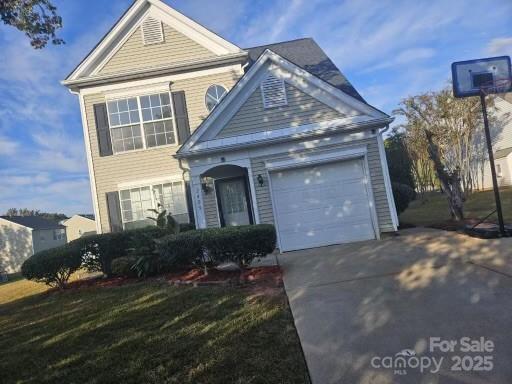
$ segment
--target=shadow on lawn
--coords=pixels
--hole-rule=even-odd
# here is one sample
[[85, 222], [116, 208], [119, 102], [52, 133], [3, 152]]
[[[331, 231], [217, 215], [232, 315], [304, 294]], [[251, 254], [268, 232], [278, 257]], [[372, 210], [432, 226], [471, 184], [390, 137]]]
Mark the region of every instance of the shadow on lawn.
[[2, 382], [47, 383], [74, 382], [78, 383], [107, 382], [140, 383], [255, 383], [263, 382], [307, 383], [307, 374], [291, 317], [283, 297], [269, 299], [264, 297], [252, 298], [240, 291], [214, 288], [202, 289], [174, 288], [158, 283], [140, 283], [122, 287], [90, 289], [34, 296], [0, 306], [0, 349], [3, 353], [0, 363]]

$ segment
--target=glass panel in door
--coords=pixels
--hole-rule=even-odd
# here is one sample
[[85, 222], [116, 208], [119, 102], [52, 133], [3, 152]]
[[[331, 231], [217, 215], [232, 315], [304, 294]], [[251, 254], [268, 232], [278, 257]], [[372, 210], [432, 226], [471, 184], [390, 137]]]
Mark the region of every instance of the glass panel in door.
[[251, 224], [246, 191], [245, 178], [236, 178], [238, 179], [220, 180], [217, 184], [217, 193], [219, 197], [221, 213], [224, 220], [224, 226], [230, 226], [247, 225]]

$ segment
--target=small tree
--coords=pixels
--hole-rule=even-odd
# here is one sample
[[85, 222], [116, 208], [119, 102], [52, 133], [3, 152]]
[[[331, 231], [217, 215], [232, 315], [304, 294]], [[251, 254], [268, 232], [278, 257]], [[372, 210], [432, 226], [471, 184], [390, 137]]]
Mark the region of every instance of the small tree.
[[384, 141], [391, 182], [407, 185], [414, 190], [415, 188], [415, 183], [412, 168], [413, 168], [412, 161], [407, 150], [405, 142], [405, 137], [404, 133], [393, 130], [392, 134]]
[[4, 24], [12, 26], [23, 32], [30, 40], [32, 47], [39, 49], [44, 48], [48, 42], [57, 45], [63, 44], [65, 41], [57, 37], [56, 31], [62, 27], [62, 19], [57, 13], [57, 9], [50, 0], [0, 0], [0, 18]]

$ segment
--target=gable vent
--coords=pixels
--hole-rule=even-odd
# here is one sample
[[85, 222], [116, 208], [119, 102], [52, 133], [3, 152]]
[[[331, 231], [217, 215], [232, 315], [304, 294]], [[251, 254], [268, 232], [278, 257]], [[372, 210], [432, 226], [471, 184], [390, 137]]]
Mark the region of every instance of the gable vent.
[[261, 84], [261, 90], [264, 108], [266, 109], [271, 108], [287, 105], [287, 100], [285, 84], [284, 80], [278, 78], [270, 74]]
[[142, 24], [142, 31], [143, 41], [144, 45], [148, 45], [160, 43], [164, 41], [162, 22], [152, 17], [147, 17]]

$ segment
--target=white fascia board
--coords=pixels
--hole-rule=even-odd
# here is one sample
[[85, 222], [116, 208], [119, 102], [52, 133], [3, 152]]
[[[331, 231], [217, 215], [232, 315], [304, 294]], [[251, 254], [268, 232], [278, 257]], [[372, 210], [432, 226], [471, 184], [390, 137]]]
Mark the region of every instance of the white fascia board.
[[243, 51], [241, 48], [233, 44], [211, 31], [204, 27], [200, 24], [172, 8], [164, 2], [160, 0], [148, 0], [151, 4], [155, 6], [158, 11], [155, 15], [157, 16], [161, 16], [161, 20], [187, 36], [191, 38], [215, 53], [221, 54], [238, 53]]
[[115, 38], [132, 19], [138, 13], [148, 4], [147, 0], [136, 0], [124, 15], [117, 23], [107, 34], [103, 39], [92, 51], [64, 81], [68, 81], [75, 80], [81, 77], [84, 72], [93, 65], [96, 60], [111, 43]]
[[393, 226], [395, 231], [398, 231], [399, 221], [396, 206], [394, 198], [392, 191], [392, 187], [387, 160], [382, 134], [380, 131], [377, 137], [379, 154], [385, 185], [387, 198]]
[[[329, 106], [336, 106], [337, 111], [340, 107], [339, 102], [375, 119], [389, 119], [391, 118], [387, 115], [345, 93], [290, 62], [268, 49], [267, 49], [213, 111], [187, 141], [177, 153], [185, 153], [190, 151], [199, 140], [210, 128], [215, 123], [222, 127], [224, 121], [229, 119], [241, 106], [255, 89], [259, 86], [258, 81], [263, 79], [266, 74], [264, 67], [268, 62], [272, 62], [278, 67], [282, 68], [289, 73], [287, 80], [291, 83], [307, 93], [311, 95], [311, 90], [307, 91], [309, 84], [311, 84], [334, 98], [329, 101], [324, 94], [324, 99]], [[284, 76], [285, 72], [279, 71], [274, 67], [271, 72]], [[225, 117], [222, 116], [228, 108], [230, 113]]]
[[355, 116], [346, 118], [327, 121], [300, 126], [259, 132], [238, 136], [212, 140], [197, 143], [191, 151], [177, 153], [175, 157], [189, 157], [211, 152], [227, 151], [240, 149], [248, 147], [267, 145], [276, 142], [294, 140], [312, 136], [323, 136], [329, 134], [353, 131], [354, 130], [364, 130], [382, 126], [390, 123], [390, 119], [371, 119], [366, 116]]
[[[196, 22], [175, 10], [160, 0], [136, 0], [125, 14], [104, 38], [71, 74], [62, 82], [66, 85], [70, 81], [83, 77], [84, 72], [88, 70], [92, 74], [97, 73], [113, 54], [120, 48], [133, 32], [137, 28], [148, 13], [155, 16], [160, 20], [169, 25], [218, 55], [235, 54], [244, 52], [242, 49], [231, 43], [205, 28]], [[123, 31], [124, 35], [113, 48], [111, 46]], [[105, 50], [110, 48], [110, 53], [102, 59], [101, 58]], [[127, 32], [123, 30], [131, 23], [134, 24]], [[100, 57], [101, 61], [97, 62]]]
[[116, 83], [102, 85], [98, 85], [80, 89], [81, 95], [87, 95], [100, 93], [109, 94], [133, 94], [142, 91], [144, 92], [152, 88], [162, 88], [169, 87], [169, 82], [174, 82], [182, 80], [197, 78], [204, 76], [229, 72], [230, 73], [238, 73], [242, 75], [241, 64], [235, 64], [237, 65], [232, 65], [206, 69], [189, 72], [165, 75], [157, 77], [153, 77]]

